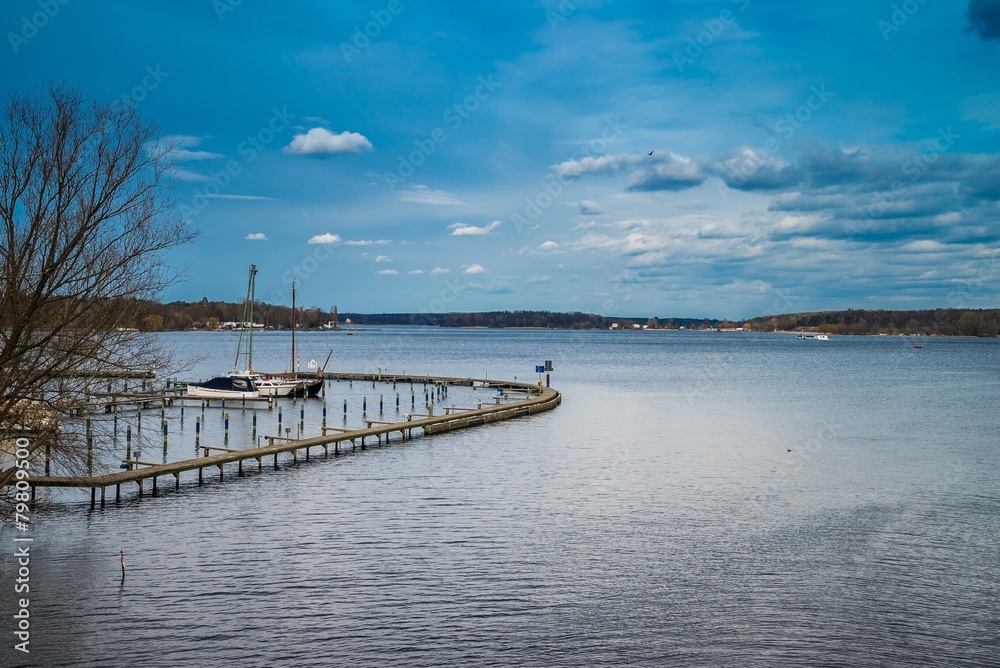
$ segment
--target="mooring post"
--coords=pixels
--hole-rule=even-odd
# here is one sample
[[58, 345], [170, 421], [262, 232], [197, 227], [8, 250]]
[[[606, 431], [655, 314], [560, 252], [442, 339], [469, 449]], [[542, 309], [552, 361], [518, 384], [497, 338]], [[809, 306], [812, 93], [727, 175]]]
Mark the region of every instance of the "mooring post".
[[101, 509], [105, 509], [106, 495], [106, 488], [102, 485], [101, 490], [100, 505]]
[[163, 448], [165, 454], [167, 450], [168, 438], [168, 422], [164, 419], [162, 423]]
[[347, 399], [345, 398], [343, 402], [343, 414], [344, 420], [346, 423], [347, 415]]
[[252, 439], [255, 440], [257, 439], [257, 413], [256, 409], [253, 409], [252, 414]]
[[381, 415], [383, 412], [384, 395], [380, 393], [379, 398], [379, 414]]
[[224, 442], [228, 443], [229, 435], [229, 414], [224, 412]]
[[157, 476], [153, 475], [155, 476], [152, 476], [152, 495], [155, 497], [157, 494]]
[[273, 464], [274, 470], [279, 470], [278, 463], [278, 453], [274, 453]]
[[116, 503], [120, 503], [120, 483], [116, 483], [115, 488], [116, 486], [116, 495], [115, 493], [116, 499]]
[[198, 470], [198, 482], [199, 486], [203, 486], [203, 468], [199, 467]]
[[51, 443], [46, 442], [45, 451], [45, 475], [47, 478], [50, 474], [51, 447]]
[[279, 434], [280, 434], [282, 427], [282, 418], [283, 420], [282, 412], [282, 408], [279, 404], [278, 409], [278, 430]]
[[93, 476], [93, 437], [91, 429], [91, 419], [87, 417], [86, 422], [87, 459], [87, 466], [88, 476]]
[[304, 420], [305, 404], [303, 403], [300, 407], [300, 425], [302, 430], [304, 430]]
[[363, 395], [363, 415], [367, 415], [367, 397]]
[[220, 480], [221, 483], [223, 480], [223, 464], [218, 464]]
[[396, 392], [395, 403], [396, 411], [398, 412], [399, 411], [400, 401], [400, 397], [399, 392]]
[[322, 415], [322, 425], [325, 429], [327, 421], [327, 403], [325, 398], [323, 402]]
[[201, 419], [196, 416], [196, 429], [195, 448], [199, 447], [200, 441]]
[[175, 479], [175, 490], [179, 490], [180, 480], [180, 472], [176, 472], [178, 473], [174, 473]]

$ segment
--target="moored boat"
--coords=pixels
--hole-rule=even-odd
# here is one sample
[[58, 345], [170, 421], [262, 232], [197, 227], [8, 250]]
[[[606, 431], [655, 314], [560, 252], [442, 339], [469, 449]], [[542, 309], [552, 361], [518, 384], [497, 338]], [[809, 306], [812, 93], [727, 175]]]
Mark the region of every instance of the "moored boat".
[[187, 383], [186, 392], [188, 396], [193, 397], [223, 399], [232, 398], [255, 398], [262, 395], [257, 387], [253, 376], [231, 374], [224, 376], [218, 376], [203, 382], [193, 383]]

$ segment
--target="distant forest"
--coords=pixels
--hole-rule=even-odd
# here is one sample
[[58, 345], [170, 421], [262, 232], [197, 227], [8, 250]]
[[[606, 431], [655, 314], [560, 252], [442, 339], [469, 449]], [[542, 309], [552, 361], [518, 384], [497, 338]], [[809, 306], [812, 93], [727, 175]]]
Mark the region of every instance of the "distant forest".
[[[622, 328], [630, 328], [636, 324], [660, 328], [686, 328], [691, 329], [719, 327], [723, 322], [712, 319], [667, 318], [613, 318], [587, 313], [562, 313], [543, 311], [499, 311], [468, 313], [399, 313], [369, 314], [342, 312], [336, 317], [340, 326], [345, 328], [348, 319], [353, 326], [414, 325], [449, 327], [523, 327], [569, 329], [608, 329], [615, 322]], [[206, 299], [196, 302], [143, 302], [143, 317], [133, 326], [144, 331], [169, 331], [199, 329], [217, 329], [221, 323], [243, 321], [244, 303], [216, 302]], [[271, 329], [291, 329], [291, 307], [259, 302], [254, 302], [253, 321]], [[316, 329], [335, 319], [332, 312], [313, 307], [297, 309], [296, 326], [300, 329]]]
[[1000, 335], [1000, 309], [974, 310], [945, 309], [904, 311], [849, 309], [845, 311], [831, 311], [764, 316], [745, 321], [744, 328], [755, 331], [815, 331], [821, 333], [866, 335], [873, 334], [895, 334], [994, 337]]
[[[456, 327], [587, 329], [632, 328], [705, 330], [744, 328], [751, 331], [807, 331], [838, 334], [907, 334], [992, 337], [1000, 335], [1000, 309], [976, 310], [945, 309], [904, 311], [849, 309], [838, 311], [769, 315], [742, 321], [688, 318], [653, 318], [609, 317], [580, 312], [562, 313], [543, 311], [508, 311], [461, 313], [386, 313], [382, 314], [340, 313], [337, 319], [341, 328], [346, 327], [348, 319], [353, 326], [414, 325]], [[144, 331], [215, 329], [223, 322], [242, 322], [244, 307], [243, 303], [215, 302], [204, 299], [198, 302], [144, 302], [141, 319], [133, 325]], [[254, 302], [253, 321], [271, 329], [291, 329], [291, 307]], [[297, 309], [297, 327], [304, 330], [320, 328], [335, 319], [332, 312], [314, 307]]]

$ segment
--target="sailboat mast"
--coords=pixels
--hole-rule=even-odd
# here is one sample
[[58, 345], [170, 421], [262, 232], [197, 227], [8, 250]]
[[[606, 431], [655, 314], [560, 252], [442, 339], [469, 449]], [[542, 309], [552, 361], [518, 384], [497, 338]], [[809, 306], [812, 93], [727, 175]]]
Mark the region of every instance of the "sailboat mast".
[[[255, 265], [251, 263], [249, 271], [249, 276], [247, 296], [244, 304], [243, 321], [241, 324], [240, 335], [237, 348], [236, 359], [234, 365], [234, 371], [241, 371], [239, 361], [242, 354], [246, 354], [247, 358], [247, 364], [245, 369], [250, 370], [252, 367], [252, 330], [254, 289], [255, 275], [257, 270]], [[244, 333], [248, 333], [248, 348], [246, 353], [243, 353], [243, 337]]]
[[293, 380], [297, 371], [295, 363], [295, 343], [296, 321], [296, 302], [295, 283], [296, 279], [293, 278], [292, 285], [292, 301], [291, 324], [291, 369]]
[[257, 272], [256, 266], [251, 264], [250, 272], [248, 305], [249, 317], [247, 325], [249, 331], [248, 340], [249, 342], [248, 347], [247, 370], [252, 372], [253, 328], [253, 310], [255, 295], [255, 276]]

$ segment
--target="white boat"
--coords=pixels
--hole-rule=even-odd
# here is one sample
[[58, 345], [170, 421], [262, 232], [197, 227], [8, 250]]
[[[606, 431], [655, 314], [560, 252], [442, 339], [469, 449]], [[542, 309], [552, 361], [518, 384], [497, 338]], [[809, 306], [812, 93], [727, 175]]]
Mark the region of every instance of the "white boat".
[[824, 341], [828, 341], [830, 340], [828, 335], [824, 334], [819, 334], [814, 338], [817, 340]]
[[230, 372], [229, 376], [244, 376], [252, 378], [260, 396], [268, 396], [283, 397], [290, 396], [296, 393], [301, 393], [305, 386], [304, 381], [295, 381], [267, 376], [264, 376], [251, 370], [241, 372]]
[[219, 376], [203, 382], [187, 384], [186, 392], [187, 396], [194, 397], [216, 399], [225, 399], [232, 398], [236, 399], [249, 398], [255, 398], [261, 395], [252, 376], [231, 374], [224, 376]]

